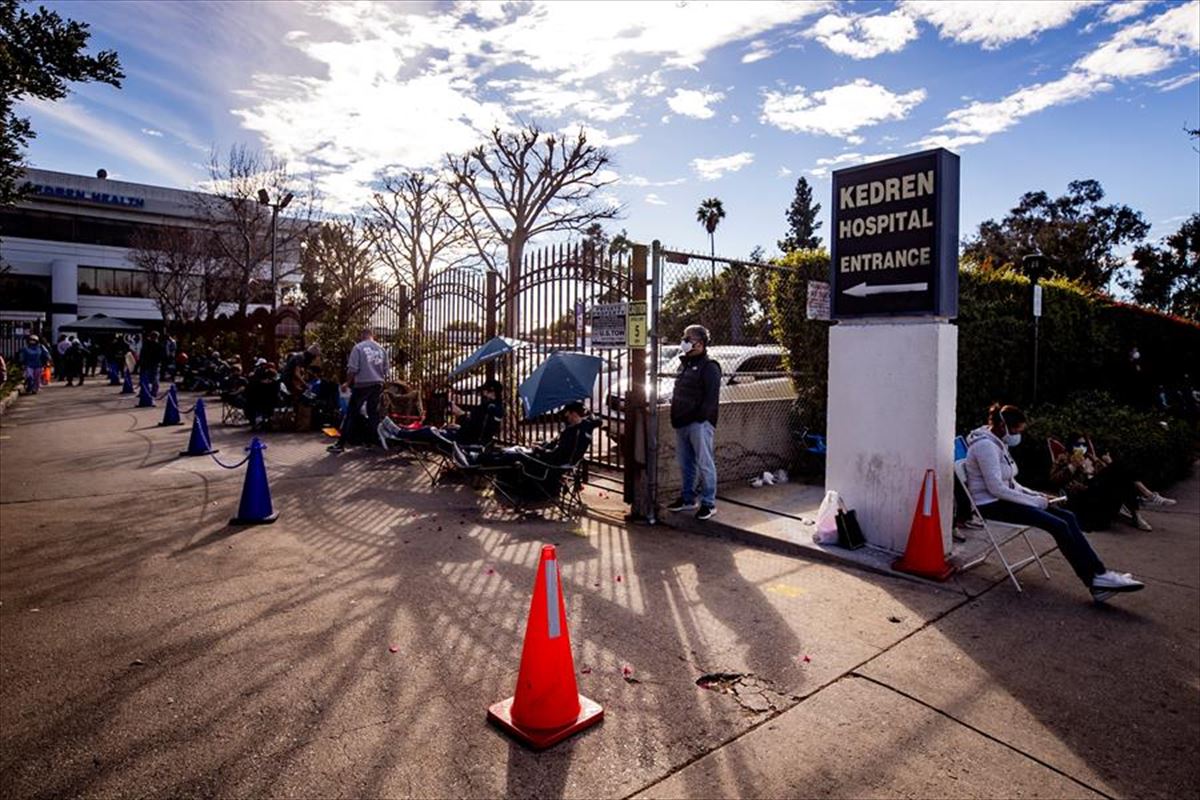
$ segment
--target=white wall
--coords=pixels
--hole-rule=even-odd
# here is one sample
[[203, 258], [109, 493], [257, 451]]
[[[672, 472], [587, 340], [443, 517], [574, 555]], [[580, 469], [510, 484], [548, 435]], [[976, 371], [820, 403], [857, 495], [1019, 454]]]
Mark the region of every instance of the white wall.
[[855, 508], [868, 543], [901, 554], [905, 549], [925, 469], [936, 469], [944, 551], [949, 552], [953, 502], [953, 443], [955, 422], [957, 351], [957, 327], [942, 321], [838, 323], [830, 330], [826, 487], [837, 490], [850, 508]]

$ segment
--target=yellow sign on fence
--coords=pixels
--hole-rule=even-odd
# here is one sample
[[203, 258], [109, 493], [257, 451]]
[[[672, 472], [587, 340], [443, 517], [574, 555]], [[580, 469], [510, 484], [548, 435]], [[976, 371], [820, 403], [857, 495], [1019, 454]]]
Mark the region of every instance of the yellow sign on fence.
[[627, 348], [645, 348], [647, 344], [647, 305], [645, 301], [634, 301], [628, 303], [628, 309], [626, 319], [626, 334]]

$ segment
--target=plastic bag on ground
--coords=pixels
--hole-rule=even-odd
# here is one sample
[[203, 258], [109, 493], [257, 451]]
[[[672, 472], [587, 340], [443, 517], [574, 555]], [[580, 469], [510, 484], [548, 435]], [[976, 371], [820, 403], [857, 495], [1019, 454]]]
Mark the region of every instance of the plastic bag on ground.
[[837, 490], [827, 490], [817, 513], [816, 524], [816, 529], [813, 535], [813, 542], [820, 544], [832, 544], [838, 542], [837, 515], [840, 504], [840, 499]]

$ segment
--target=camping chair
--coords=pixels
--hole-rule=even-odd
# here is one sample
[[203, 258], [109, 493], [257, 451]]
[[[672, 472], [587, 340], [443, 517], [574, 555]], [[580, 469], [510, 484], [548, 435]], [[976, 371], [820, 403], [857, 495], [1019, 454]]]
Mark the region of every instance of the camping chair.
[[589, 418], [582, 423], [583, 427], [570, 461], [562, 465], [545, 462], [526, 452], [517, 463], [495, 467], [477, 466], [462, 468], [465, 473], [478, 476], [486, 481], [492, 489], [494, 497], [518, 515], [525, 516], [546, 510], [557, 510], [563, 519], [574, 519], [581, 515], [585, 507], [582, 497], [582, 488], [588, 477], [585, 457], [591, 446], [595, 432], [601, 425], [601, 420]]
[[1060, 456], [1064, 455], [1067, 451], [1066, 447], [1063, 443], [1052, 437], [1047, 437], [1047, 444], [1050, 455], [1051, 463], [1054, 464]]
[[[964, 571], [984, 562], [994, 551], [1018, 592], [1023, 592], [1022, 587], [1015, 573], [1028, 564], [1036, 562], [1046, 578], [1050, 576], [1028, 536], [1030, 527], [984, 519], [968, 489], [965, 463], [967, 455], [967, 445], [961, 436], [955, 439], [955, 457], [954, 468], [955, 478], [963, 490], [969, 502], [973, 519], [977, 519], [991, 546], [977, 557], [961, 565], [960, 570]], [[1015, 561], [1010, 562], [1000, 548], [1018, 536], [1022, 538], [1029, 549], [1030, 555]]]

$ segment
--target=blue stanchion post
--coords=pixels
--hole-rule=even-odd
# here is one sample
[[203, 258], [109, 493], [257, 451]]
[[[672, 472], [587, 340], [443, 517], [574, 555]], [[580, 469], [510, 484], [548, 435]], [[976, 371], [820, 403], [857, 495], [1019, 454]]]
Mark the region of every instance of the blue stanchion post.
[[249, 455], [247, 468], [237, 516], [230, 520], [230, 524], [239, 525], [269, 524], [277, 520], [279, 514], [274, 511], [268, 483], [263, 452], [267, 447], [255, 436], [248, 447]]

